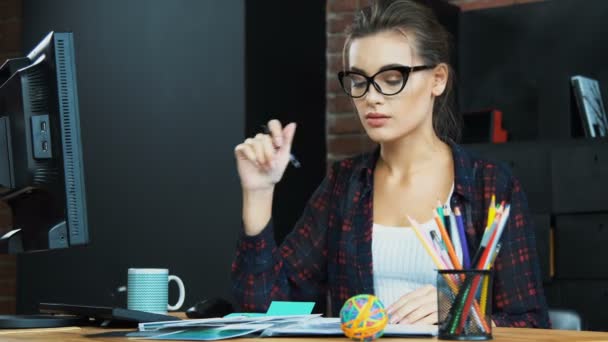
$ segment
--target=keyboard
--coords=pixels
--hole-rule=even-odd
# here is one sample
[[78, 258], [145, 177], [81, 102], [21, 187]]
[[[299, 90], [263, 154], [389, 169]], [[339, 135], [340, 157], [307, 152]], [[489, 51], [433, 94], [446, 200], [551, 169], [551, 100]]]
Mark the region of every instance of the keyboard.
[[40, 303], [39, 309], [41, 313], [48, 314], [69, 315], [96, 321], [100, 321], [101, 326], [105, 326], [110, 324], [135, 325], [139, 323], [181, 320], [177, 317], [163, 314], [151, 313], [142, 311], [111, 307], [97, 306], [77, 305], [61, 303]]

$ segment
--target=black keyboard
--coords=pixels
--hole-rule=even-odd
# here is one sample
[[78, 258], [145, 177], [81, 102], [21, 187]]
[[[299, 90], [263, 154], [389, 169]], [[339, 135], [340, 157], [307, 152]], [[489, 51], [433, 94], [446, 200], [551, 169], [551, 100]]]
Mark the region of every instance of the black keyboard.
[[100, 321], [102, 325], [115, 324], [132, 324], [162, 321], [171, 321], [180, 320], [180, 318], [168, 315], [145, 312], [136, 310], [132, 310], [121, 308], [106, 307], [100, 306], [92, 306], [78, 305], [59, 303], [40, 303], [39, 309], [41, 313], [50, 314], [70, 315], [92, 320]]

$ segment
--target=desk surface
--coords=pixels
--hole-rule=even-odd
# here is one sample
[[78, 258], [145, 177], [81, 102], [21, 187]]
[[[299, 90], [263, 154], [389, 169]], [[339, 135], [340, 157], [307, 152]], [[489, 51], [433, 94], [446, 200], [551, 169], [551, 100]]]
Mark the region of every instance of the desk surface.
[[[96, 328], [75, 328], [38, 329], [34, 331], [22, 330], [23, 331], [9, 330], [0, 331], [0, 340], [3, 342], [32, 341], [59, 342], [79, 342], [86, 341], [90, 342], [105, 341], [109, 342], [134, 341], [125, 337], [110, 336], [111, 334], [124, 333], [126, 330], [119, 330]], [[583, 332], [552, 330], [513, 328], [494, 328], [493, 335], [496, 342], [510, 341], [523, 342], [531, 341], [540, 342], [567, 341], [608, 341], [608, 332]], [[228, 341], [249, 342], [253, 341], [274, 342], [305, 341], [313, 338], [259, 338], [257, 339], [245, 339], [225, 340]], [[425, 342], [434, 341], [437, 339], [423, 338], [405, 339], [406, 342]], [[331, 342], [337, 341], [344, 342], [349, 340], [345, 338], [318, 338], [321, 340]], [[404, 339], [380, 338], [379, 342], [404, 341]]]

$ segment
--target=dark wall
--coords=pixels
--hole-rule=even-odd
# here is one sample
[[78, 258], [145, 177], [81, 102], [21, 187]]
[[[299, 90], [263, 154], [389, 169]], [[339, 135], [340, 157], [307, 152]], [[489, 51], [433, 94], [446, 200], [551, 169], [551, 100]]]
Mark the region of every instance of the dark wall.
[[80, 109], [86, 178], [91, 245], [83, 248], [23, 255], [18, 258], [18, 311], [33, 312], [40, 301], [113, 305], [109, 293], [117, 285], [126, 283], [127, 267], [166, 267], [184, 280], [186, 287], [186, 306], [211, 294], [227, 296], [230, 292], [229, 272], [240, 221], [240, 190], [234, 163], [233, 148], [242, 138], [245, 130], [244, 43], [244, 1], [150, 0], [113, 0], [95, 1], [63, 0], [24, 0], [24, 50], [28, 51], [50, 30], [74, 32], [79, 85]]
[[608, 32], [608, 2], [603, 0], [548, 0], [534, 3], [460, 13], [458, 44], [459, 82], [459, 109], [464, 112], [496, 107], [504, 112], [503, 125], [509, 132], [509, 142], [504, 144], [481, 144], [468, 147], [489, 158], [505, 162], [511, 167], [527, 195], [536, 231], [536, 245], [549, 307], [575, 310], [582, 316], [584, 329], [608, 331], [604, 310], [608, 301], [607, 251], [603, 247], [608, 240], [608, 207], [605, 194], [608, 187], [605, 176], [608, 172], [608, 140], [575, 138], [571, 128], [580, 118], [571, 116], [574, 103], [570, 96], [570, 77], [578, 74], [598, 79], [605, 104], [608, 97], [608, 46], [604, 42]]
[[293, 153], [303, 165], [299, 169], [289, 166], [281, 182], [277, 185], [273, 210], [273, 218], [275, 225], [275, 235], [279, 241], [291, 230], [297, 218], [301, 215], [304, 204], [323, 178], [326, 162], [325, 96], [326, 62], [325, 0], [308, 0], [304, 2], [287, 2], [283, 0], [273, 0], [246, 2], [246, 70], [247, 136], [253, 136], [260, 131], [260, 125], [275, 117], [283, 123], [295, 122], [298, 124], [292, 148]]
[[570, 106], [569, 77], [579, 74], [599, 80], [604, 99], [608, 99], [608, 46], [605, 42], [608, 35], [608, 25], [604, 24], [608, 16], [608, 2], [604, 0], [552, 0], [534, 3], [461, 13], [458, 51], [459, 57], [459, 102], [461, 111], [472, 111], [487, 108], [498, 108], [504, 111], [504, 125], [510, 134], [510, 140], [561, 139], [570, 137]]

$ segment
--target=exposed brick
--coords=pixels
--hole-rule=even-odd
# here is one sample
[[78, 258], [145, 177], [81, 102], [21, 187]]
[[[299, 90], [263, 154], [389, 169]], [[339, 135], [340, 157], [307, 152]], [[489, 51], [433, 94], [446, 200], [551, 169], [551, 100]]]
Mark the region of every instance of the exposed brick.
[[0, 51], [21, 51], [21, 27], [20, 22], [0, 22]]
[[0, 297], [14, 297], [16, 294], [16, 281], [13, 277], [13, 279], [0, 280]]
[[370, 139], [367, 135], [365, 135], [365, 139], [362, 140], [363, 145], [362, 147], [363, 151], [370, 151], [378, 146], [378, 144]]
[[328, 1], [328, 5], [327, 7], [329, 12], [352, 12], [358, 9], [359, 7], [359, 1], [357, 0], [330, 0]]
[[328, 130], [329, 134], [333, 135], [342, 134], [364, 133], [364, 130], [362, 126], [358, 117], [354, 114], [344, 114], [338, 115], [328, 114]]
[[0, 299], [0, 314], [15, 314], [16, 312], [16, 301], [13, 296], [13, 298], [6, 298]]
[[328, 54], [327, 57], [327, 69], [328, 77], [335, 78], [340, 70], [344, 70], [344, 65], [342, 59], [342, 54]]
[[16, 275], [16, 267], [15, 263], [5, 263], [7, 264], [0, 265], [0, 279], [13, 279]]
[[336, 136], [330, 136], [327, 140], [327, 151], [332, 154], [337, 155], [353, 155], [360, 152], [362, 143], [361, 142], [362, 138], [361, 135], [340, 135]]
[[338, 54], [336, 53], [342, 54], [344, 46], [344, 44], [346, 36], [341, 34], [339, 35], [329, 35], [327, 39], [327, 52], [331, 54]]
[[334, 97], [327, 98], [327, 111], [334, 113], [349, 113], [355, 111], [353, 106], [352, 101], [348, 96], [344, 94], [345, 95], [337, 95]]
[[[7, 232], [12, 226], [12, 213], [11, 209], [5, 202], [1, 201], [0, 202], [0, 234], [3, 234]], [[0, 65], [5, 62], [3, 61], [6, 59], [3, 59], [1, 53], [0, 55]]]
[[14, 268], [14, 266], [16, 262], [16, 256], [12, 255], [0, 254], [0, 267], [2, 267], [5, 265], [12, 265]]
[[22, 12], [21, 8], [22, 8], [21, 0], [0, 0], [0, 22], [6, 20], [11, 20], [20, 21], [22, 17]]
[[355, 155], [365, 151], [371, 150], [375, 144], [364, 134], [354, 134], [350, 135], [343, 135], [329, 136], [327, 142], [327, 152], [335, 156], [346, 156]]
[[354, 17], [354, 13], [343, 13], [330, 17], [327, 21], [327, 33], [344, 33], [345, 29], [352, 24]]
[[[334, 80], [337, 82], [339, 82], [338, 77], [338, 72], [342, 70], [343, 70], [340, 63], [340, 67], [332, 68], [328, 68], [327, 71], [327, 77], [332, 80]], [[342, 94], [341, 90], [340, 93], [341, 94]]]
[[0, 314], [14, 314], [16, 310], [16, 257], [12, 255], [0, 255]]
[[327, 60], [327, 66], [328, 72], [332, 75], [336, 75], [337, 72], [343, 69], [343, 63], [342, 56], [337, 54], [333, 54], [335, 55], [328, 55]]
[[332, 74], [327, 76], [326, 89], [327, 93], [330, 94], [336, 95], [342, 93], [342, 89], [340, 85], [336, 75]]

